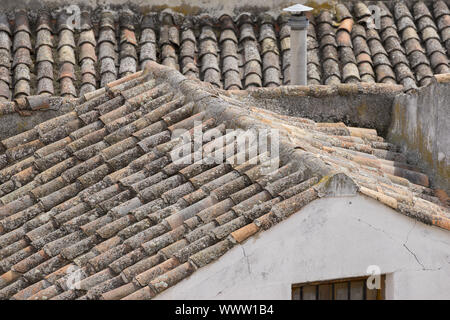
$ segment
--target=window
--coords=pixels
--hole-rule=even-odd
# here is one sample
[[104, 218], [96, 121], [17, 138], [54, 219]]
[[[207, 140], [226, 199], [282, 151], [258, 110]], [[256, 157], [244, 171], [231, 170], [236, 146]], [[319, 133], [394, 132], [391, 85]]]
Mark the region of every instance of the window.
[[367, 288], [367, 281], [368, 277], [363, 277], [343, 279], [327, 281], [305, 283], [292, 285], [292, 299], [295, 300], [385, 300], [385, 275], [381, 275], [381, 289], [371, 289]]

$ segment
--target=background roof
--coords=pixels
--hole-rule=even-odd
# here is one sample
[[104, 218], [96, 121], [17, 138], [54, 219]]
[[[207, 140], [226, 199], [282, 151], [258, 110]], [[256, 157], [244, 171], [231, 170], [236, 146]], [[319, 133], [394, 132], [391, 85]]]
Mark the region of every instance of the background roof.
[[[104, 10], [100, 7], [94, 11], [82, 9], [74, 29], [72, 13], [66, 13], [62, 10], [18, 11], [0, 15], [0, 99], [4, 100], [43, 93], [73, 97], [92, 91], [116, 79], [138, 71], [146, 61], [156, 61], [179, 70], [185, 75], [201, 79], [223, 89], [243, 89], [263, 86], [268, 87], [290, 84], [290, 30], [287, 24], [288, 14], [280, 14], [281, 9], [256, 14], [244, 13], [217, 16], [204, 14], [187, 17], [172, 11], [143, 14], [128, 9]], [[374, 8], [359, 1], [340, 4], [330, 9], [318, 10], [310, 16], [311, 22], [308, 29], [308, 84], [326, 84], [364, 82], [396, 83], [404, 85], [407, 90], [430, 82], [433, 74], [449, 73], [450, 27], [450, 14], [448, 6], [443, 0], [426, 4], [422, 0], [408, 6], [403, 2], [389, 2], [389, 8], [381, 1]]]

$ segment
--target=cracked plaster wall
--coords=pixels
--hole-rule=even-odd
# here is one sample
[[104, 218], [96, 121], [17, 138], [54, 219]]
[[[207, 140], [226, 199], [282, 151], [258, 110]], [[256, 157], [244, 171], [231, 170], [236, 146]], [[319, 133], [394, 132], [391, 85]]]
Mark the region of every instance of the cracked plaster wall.
[[197, 271], [190, 277], [159, 295], [159, 299], [291, 299], [291, 284], [367, 275], [366, 270], [369, 265], [378, 265], [386, 276], [386, 299], [450, 299], [450, 233], [445, 230], [423, 224], [400, 214], [374, 200], [361, 195], [352, 197], [326, 198], [316, 200], [288, 219], [236, 246], [215, 262]]

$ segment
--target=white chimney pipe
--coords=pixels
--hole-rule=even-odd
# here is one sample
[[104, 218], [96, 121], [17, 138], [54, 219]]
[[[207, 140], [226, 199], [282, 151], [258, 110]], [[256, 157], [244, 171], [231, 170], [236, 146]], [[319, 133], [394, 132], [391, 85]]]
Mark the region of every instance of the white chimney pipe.
[[298, 4], [284, 9], [292, 14], [288, 21], [288, 25], [291, 27], [290, 38], [290, 42], [291, 46], [290, 51], [290, 70], [291, 84], [296, 85], [307, 85], [307, 28], [310, 21], [301, 12], [313, 10], [312, 8]]

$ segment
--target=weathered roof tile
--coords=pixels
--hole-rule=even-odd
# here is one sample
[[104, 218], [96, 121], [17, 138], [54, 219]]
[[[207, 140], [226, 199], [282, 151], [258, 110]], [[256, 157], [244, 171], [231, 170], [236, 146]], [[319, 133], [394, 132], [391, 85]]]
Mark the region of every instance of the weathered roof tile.
[[[395, 148], [384, 143], [374, 130], [347, 127], [343, 124], [319, 124], [305, 120], [302, 126], [261, 109], [241, 110], [237, 101], [218, 95], [220, 91], [184, 77], [174, 70], [150, 62], [144, 76], [134, 75], [109, 86], [104, 93], [82, 103], [78, 101], [74, 111], [48, 121], [21, 135], [4, 141], [6, 161], [0, 173], [3, 206], [0, 210], [1, 269], [8, 283], [0, 292], [4, 298], [23, 298], [26, 286], [36, 292], [32, 298], [41, 298], [47, 294], [53, 298], [112, 299], [151, 298], [183, 279], [199, 268], [217, 259], [234, 245], [288, 217], [324, 192], [324, 176], [334, 179], [334, 170], [342, 170], [368, 195], [402, 213], [425, 217], [425, 222], [445, 227], [448, 216], [446, 209], [431, 202], [438, 201], [432, 191], [425, 191], [414, 184], [428, 185], [428, 177], [415, 171]], [[234, 124], [243, 125], [257, 124], [266, 127], [273, 125], [304, 145], [308, 152], [285, 145], [290, 151], [276, 159], [282, 162], [268, 173], [264, 171], [268, 154], [256, 154], [256, 162], [235, 163], [237, 149], [232, 135], [201, 140], [195, 154], [187, 154], [183, 159], [191, 162], [175, 161], [173, 150], [182, 151], [181, 139], [172, 139], [172, 133], [183, 128], [193, 138], [198, 129], [205, 131], [215, 129], [221, 133]], [[343, 27], [348, 41], [322, 46], [336, 53], [323, 62], [311, 59], [310, 65], [322, 66], [327, 82], [340, 82], [342, 72], [343, 81], [351, 82], [363, 76], [377, 76], [378, 81], [396, 81], [391, 59], [401, 50], [378, 48], [382, 40], [372, 33], [368, 44], [360, 31], [351, 34]], [[249, 19], [244, 15], [240, 21], [243, 62], [241, 66], [230, 63], [226, 73], [239, 74], [237, 68], [242, 67], [247, 85], [259, 85], [268, 78], [275, 84], [281, 79], [276, 47], [244, 53], [249, 48], [257, 48], [258, 41], [274, 40], [276, 32], [271, 19], [263, 18], [264, 35], [257, 39]], [[57, 273], [67, 262], [83, 266], [82, 291], [69, 290]], [[201, 57], [215, 57], [216, 67], [207, 69], [215, 72], [220, 84], [224, 58], [235, 59], [232, 38], [218, 42], [220, 46], [230, 45], [227, 57], [222, 57], [216, 46]], [[224, 140], [234, 153], [221, 156], [222, 163], [203, 163], [195, 157], [203, 154], [213, 159], [215, 147], [222, 147]], [[192, 35], [186, 34], [178, 44], [174, 31], [169, 30], [164, 46], [174, 47], [192, 42]], [[200, 41], [217, 43], [211, 24], [205, 23]], [[431, 77], [429, 65], [423, 63], [412, 67], [424, 76], [417, 79], [423, 82]], [[403, 72], [408, 61], [400, 57], [395, 62], [395, 72]], [[319, 24], [331, 26], [326, 15], [318, 20]], [[108, 31], [112, 28], [106, 17], [101, 28]], [[384, 188], [386, 194], [370, 189], [369, 186]], [[409, 192], [398, 191], [395, 187], [400, 184]], [[445, 64], [437, 54], [436, 66]], [[121, 29], [133, 30], [125, 21]], [[60, 80], [72, 79], [71, 71]], [[168, 19], [163, 25], [176, 28]], [[392, 39], [397, 39], [396, 33], [386, 33]], [[134, 44], [124, 40], [120, 47]], [[314, 76], [309, 80], [320, 81], [320, 76]]]

